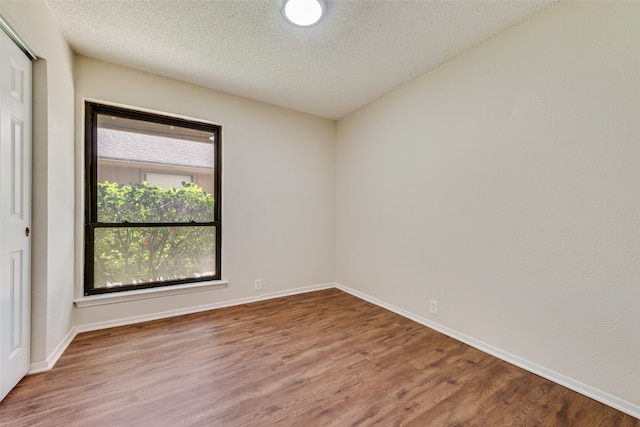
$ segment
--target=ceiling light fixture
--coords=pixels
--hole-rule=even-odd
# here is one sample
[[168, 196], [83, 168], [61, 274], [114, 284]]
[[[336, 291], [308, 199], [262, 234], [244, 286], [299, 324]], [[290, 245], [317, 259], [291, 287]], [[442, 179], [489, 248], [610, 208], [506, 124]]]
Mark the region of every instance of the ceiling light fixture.
[[281, 8], [281, 12], [284, 18], [289, 22], [294, 25], [302, 27], [310, 27], [319, 23], [324, 16], [326, 11], [326, 0], [282, 0]]

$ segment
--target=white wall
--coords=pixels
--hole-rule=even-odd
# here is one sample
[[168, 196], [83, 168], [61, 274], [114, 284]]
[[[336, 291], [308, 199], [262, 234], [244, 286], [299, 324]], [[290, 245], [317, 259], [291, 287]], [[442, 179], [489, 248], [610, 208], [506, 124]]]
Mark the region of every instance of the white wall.
[[[214, 122], [223, 126], [223, 268], [223, 278], [229, 281], [228, 288], [139, 301], [76, 309], [77, 326], [115, 321], [125, 318], [150, 315], [280, 292], [287, 292], [295, 288], [332, 283], [335, 277], [335, 122], [206, 89], [177, 81], [101, 62], [84, 57], [75, 57], [76, 150], [76, 296], [82, 295], [83, 141], [83, 98], [174, 114]], [[254, 291], [254, 279], [263, 279], [263, 292]]]
[[[592, 390], [638, 414], [640, 410], [640, 30], [640, 2], [561, 2], [404, 86], [337, 123], [337, 282], [377, 299], [538, 366]], [[428, 315], [429, 297], [440, 301], [440, 316]]]
[[59, 31], [55, 20], [44, 2], [32, 2], [1, 0], [0, 12], [40, 59], [34, 63], [33, 84], [33, 196], [32, 243], [33, 247], [32, 266], [32, 341], [31, 352], [32, 366], [44, 365], [58, 349], [72, 327], [74, 268], [74, 135], [72, 53]]

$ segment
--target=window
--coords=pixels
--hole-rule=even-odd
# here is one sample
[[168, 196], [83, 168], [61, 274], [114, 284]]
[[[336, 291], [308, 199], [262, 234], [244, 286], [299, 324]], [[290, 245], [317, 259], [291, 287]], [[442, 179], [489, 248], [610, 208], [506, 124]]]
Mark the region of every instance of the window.
[[220, 126], [98, 104], [88, 102], [85, 109], [86, 173], [85, 214], [85, 296], [96, 294], [221, 279], [220, 177]]
[[148, 172], [144, 175], [146, 175], [145, 181], [149, 184], [153, 186], [158, 185], [165, 188], [174, 188], [178, 189], [182, 187], [185, 183], [189, 182], [193, 182], [192, 176], [188, 175], [170, 174], [154, 172]]

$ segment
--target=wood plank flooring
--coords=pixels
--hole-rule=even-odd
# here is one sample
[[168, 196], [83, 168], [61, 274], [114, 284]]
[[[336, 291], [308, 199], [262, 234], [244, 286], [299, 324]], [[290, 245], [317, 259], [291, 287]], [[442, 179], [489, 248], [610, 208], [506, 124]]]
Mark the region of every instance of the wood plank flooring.
[[421, 325], [335, 289], [294, 296], [78, 335], [50, 372], [25, 377], [0, 405], [0, 423], [3, 427], [24, 426], [323, 426], [640, 426], [638, 420], [447, 337]]

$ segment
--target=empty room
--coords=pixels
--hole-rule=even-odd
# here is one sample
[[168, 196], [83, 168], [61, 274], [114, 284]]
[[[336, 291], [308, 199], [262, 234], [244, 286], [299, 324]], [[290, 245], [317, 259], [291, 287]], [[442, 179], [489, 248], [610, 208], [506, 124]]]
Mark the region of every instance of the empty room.
[[0, 426], [640, 426], [640, 1], [496, 0], [0, 0]]

